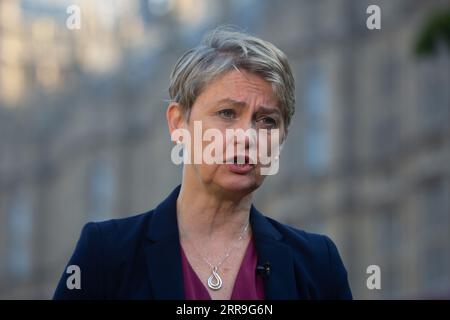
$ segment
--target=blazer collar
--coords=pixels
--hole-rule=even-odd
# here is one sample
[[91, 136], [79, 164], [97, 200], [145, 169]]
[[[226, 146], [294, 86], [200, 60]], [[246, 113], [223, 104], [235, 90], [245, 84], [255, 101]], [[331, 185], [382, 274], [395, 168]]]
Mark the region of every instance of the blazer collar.
[[[176, 212], [176, 202], [181, 186], [179, 185], [172, 191], [168, 197], [155, 208], [146, 236], [149, 241], [145, 248], [146, 252], [147, 266], [150, 277], [151, 286], [154, 298], [166, 300], [177, 299], [184, 299], [184, 288], [181, 263], [181, 253]], [[282, 236], [272, 224], [252, 205], [250, 212], [250, 222], [257, 251], [259, 264], [270, 263], [270, 275], [265, 278], [265, 299], [298, 299], [292, 254], [290, 248], [281, 242]]]
[[265, 299], [270, 300], [281, 299], [286, 300], [299, 299], [296, 286], [296, 279], [294, 269], [294, 263], [291, 248], [282, 242], [282, 235], [269, 221], [269, 220], [252, 205], [250, 213], [250, 221], [252, 228], [254, 240], [258, 255], [258, 265], [264, 265], [268, 264], [270, 267], [270, 271], [269, 275], [265, 277]]
[[149, 273], [150, 283], [154, 299], [161, 300], [180, 300], [184, 299], [184, 286], [182, 273], [181, 252], [177, 222], [176, 209], [176, 202], [181, 186], [179, 184], [170, 194], [166, 199], [155, 208], [153, 216], [150, 220], [150, 224], [146, 236], [149, 241], [145, 247], [146, 252], [147, 268]]

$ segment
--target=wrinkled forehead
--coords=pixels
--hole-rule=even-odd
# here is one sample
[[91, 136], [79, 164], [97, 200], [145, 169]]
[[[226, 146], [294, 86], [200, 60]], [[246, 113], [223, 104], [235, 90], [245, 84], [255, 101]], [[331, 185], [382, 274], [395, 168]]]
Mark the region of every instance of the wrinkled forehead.
[[258, 107], [263, 106], [267, 108], [275, 108], [279, 109], [279, 103], [271, 84], [260, 76], [244, 71], [233, 70], [221, 76], [207, 84], [202, 92], [196, 99], [196, 103], [206, 106], [212, 106], [221, 103], [236, 106], [243, 106]]

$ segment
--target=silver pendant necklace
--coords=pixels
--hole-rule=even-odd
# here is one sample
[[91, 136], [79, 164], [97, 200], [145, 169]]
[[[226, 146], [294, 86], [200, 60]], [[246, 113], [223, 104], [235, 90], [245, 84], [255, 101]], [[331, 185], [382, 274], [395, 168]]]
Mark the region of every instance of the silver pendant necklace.
[[212, 274], [208, 279], [207, 283], [208, 287], [214, 290], [217, 290], [221, 288], [222, 286], [222, 280], [218, 273], [217, 272], [218, 268], [217, 267], [213, 267]]
[[213, 290], [219, 290], [222, 286], [223, 282], [218, 272], [219, 268], [226, 260], [230, 255], [233, 249], [237, 247], [237, 244], [241, 241], [245, 234], [247, 230], [249, 225], [249, 221], [248, 221], [241, 232], [239, 237], [233, 246], [229, 249], [224, 257], [220, 260], [218, 264], [214, 265], [205, 257], [200, 253], [191, 241], [191, 245], [198, 254], [208, 265], [211, 269], [211, 274], [208, 278], [207, 283], [208, 287]]

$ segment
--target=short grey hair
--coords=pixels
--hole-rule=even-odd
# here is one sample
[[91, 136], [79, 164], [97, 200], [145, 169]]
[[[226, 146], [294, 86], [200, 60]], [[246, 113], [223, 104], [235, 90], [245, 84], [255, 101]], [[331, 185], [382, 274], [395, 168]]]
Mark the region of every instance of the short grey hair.
[[271, 43], [234, 28], [226, 27], [219, 27], [206, 34], [200, 45], [185, 52], [177, 62], [170, 76], [169, 94], [171, 101], [179, 103], [189, 118], [190, 111], [196, 99], [209, 82], [233, 69], [242, 69], [260, 76], [271, 84], [275, 95], [279, 101], [286, 133], [295, 110], [295, 82], [286, 55]]

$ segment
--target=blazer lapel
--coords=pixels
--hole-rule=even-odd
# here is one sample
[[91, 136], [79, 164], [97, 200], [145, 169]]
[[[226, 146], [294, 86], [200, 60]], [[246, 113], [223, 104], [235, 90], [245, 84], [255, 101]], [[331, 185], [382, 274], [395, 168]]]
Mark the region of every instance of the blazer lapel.
[[155, 210], [148, 229], [146, 246], [145, 247], [147, 267], [150, 279], [150, 283], [154, 299], [165, 300], [179, 300], [184, 299], [184, 288], [181, 263], [181, 254], [178, 230], [176, 214], [176, 201], [180, 189], [179, 185]]
[[294, 270], [294, 264], [291, 249], [279, 240], [283, 237], [256, 208], [252, 204], [250, 217], [255, 244], [258, 254], [258, 265], [263, 265], [267, 263], [270, 265], [270, 274], [265, 277], [265, 298], [269, 300], [283, 299], [284, 300], [307, 298], [307, 292], [302, 288], [296, 288], [296, 278]]

